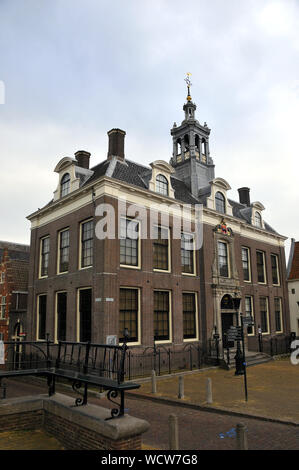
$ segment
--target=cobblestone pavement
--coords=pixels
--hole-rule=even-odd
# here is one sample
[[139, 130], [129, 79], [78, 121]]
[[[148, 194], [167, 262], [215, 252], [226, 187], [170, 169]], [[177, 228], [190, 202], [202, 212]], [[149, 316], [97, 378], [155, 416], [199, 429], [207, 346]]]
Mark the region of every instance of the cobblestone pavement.
[[[233, 430], [239, 421], [247, 425], [249, 449], [254, 450], [299, 450], [299, 427], [283, 424], [274, 423], [248, 418], [242, 418], [215, 413], [190, 409], [180, 406], [161, 404], [146, 400], [131, 398], [126, 398], [125, 405], [131, 415], [148, 421], [151, 425], [149, 430], [144, 435], [143, 440], [146, 446], [156, 449], [168, 449], [168, 418], [171, 413], [178, 416], [180, 450], [230, 450], [235, 449], [236, 443]], [[39, 386], [15, 380], [8, 381], [7, 398], [18, 396], [48, 392], [46, 386]], [[88, 402], [104, 406], [110, 406], [109, 402], [105, 399], [90, 397]], [[57, 391], [73, 395], [71, 391], [62, 390], [58, 384]]]
[[[292, 365], [289, 359], [273, 361], [247, 368], [248, 402], [245, 401], [244, 390], [244, 376], [235, 376], [235, 369], [229, 371], [216, 368], [207, 370], [203, 369], [194, 373], [184, 375], [184, 401], [200, 405], [208, 406], [206, 402], [206, 386], [207, 378], [211, 378], [212, 382], [213, 399], [212, 408], [227, 409], [256, 416], [263, 416], [280, 420], [299, 423], [299, 366]], [[159, 377], [157, 381], [157, 397], [163, 397], [177, 399], [178, 393], [178, 376]], [[151, 395], [151, 381], [142, 384], [140, 389], [133, 393]]]
[[21, 430], [23, 431], [3, 432], [0, 435], [0, 450], [64, 450], [61, 444], [52, 436], [51, 436], [42, 430], [37, 430], [31, 431]]

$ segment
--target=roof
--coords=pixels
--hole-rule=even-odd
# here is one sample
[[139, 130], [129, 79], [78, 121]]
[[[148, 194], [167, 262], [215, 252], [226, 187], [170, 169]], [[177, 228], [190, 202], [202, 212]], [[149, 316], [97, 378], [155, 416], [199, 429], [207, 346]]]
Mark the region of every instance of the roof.
[[8, 251], [9, 257], [11, 260], [22, 261], [29, 261], [29, 256], [30, 246], [11, 242], [4, 241], [0, 241], [0, 263], [5, 249], [9, 250]]
[[299, 243], [297, 240], [294, 245], [294, 250], [292, 259], [291, 263], [290, 272], [288, 279], [289, 280], [295, 280], [299, 279]]

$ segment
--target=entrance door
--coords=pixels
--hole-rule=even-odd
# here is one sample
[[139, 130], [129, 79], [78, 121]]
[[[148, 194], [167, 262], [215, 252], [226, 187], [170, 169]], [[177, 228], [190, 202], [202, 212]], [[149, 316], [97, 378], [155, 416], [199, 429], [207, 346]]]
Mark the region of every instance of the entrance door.
[[234, 346], [234, 342], [230, 341], [227, 341], [227, 337], [226, 334], [228, 329], [232, 326], [233, 326], [233, 318], [234, 314], [232, 313], [222, 313], [222, 331], [223, 347], [226, 348], [233, 348]]

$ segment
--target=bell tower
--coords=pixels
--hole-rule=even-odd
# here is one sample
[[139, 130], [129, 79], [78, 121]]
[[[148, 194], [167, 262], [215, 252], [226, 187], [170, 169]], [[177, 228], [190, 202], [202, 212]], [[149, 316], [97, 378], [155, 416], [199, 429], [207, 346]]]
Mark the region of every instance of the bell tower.
[[187, 94], [186, 102], [183, 107], [185, 118], [179, 127], [175, 122], [171, 131], [173, 139], [173, 156], [170, 162], [176, 172], [177, 177], [185, 182], [190, 189], [193, 195], [197, 197], [200, 188], [207, 186], [211, 180], [215, 178], [214, 171], [214, 164], [212, 158], [210, 157], [209, 142], [210, 129], [208, 128], [207, 124], [201, 125], [195, 116], [196, 105], [192, 100], [190, 93], [191, 82], [190, 81], [190, 73], [188, 73], [186, 79], [188, 93]]

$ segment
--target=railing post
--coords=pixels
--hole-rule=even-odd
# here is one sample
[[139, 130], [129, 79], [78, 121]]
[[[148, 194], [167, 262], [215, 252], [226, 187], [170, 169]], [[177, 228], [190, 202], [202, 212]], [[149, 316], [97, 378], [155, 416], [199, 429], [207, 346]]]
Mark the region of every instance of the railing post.
[[248, 445], [247, 430], [245, 425], [241, 423], [238, 423], [236, 427], [236, 438], [237, 450], [248, 450]]
[[86, 345], [85, 358], [83, 369], [83, 373], [86, 374], [88, 373], [89, 354], [90, 348], [90, 341], [88, 341]]
[[190, 350], [189, 348], [190, 356], [190, 368], [191, 372], [193, 370], [193, 366], [192, 361], [193, 363], [192, 358], [192, 349], [191, 345], [189, 346]]
[[161, 353], [159, 348], [158, 351], [158, 357], [159, 371], [159, 377], [161, 374], [161, 359], [160, 355]]
[[169, 347], [168, 352], [168, 360], [169, 366], [168, 368], [169, 372], [169, 376], [171, 373], [171, 352]]
[[51, 364], [50, 357], [49, 339], [49, 334], [48, 332], [46, 336], [47, 338], [47, 356], [46, 360], [47, 364], [47, 368], [49, 369]]
[[169, 416], [169, 449], [172, 450], [179, 450], [179, 445], [178, 426], [178, 419], [176, 415], [172, 414], [170, 415]]
[[270, 355], [273, 356], [273, 338], [270, 338]]
[[56, 361], [56, 368], [59, 368], [60, 364], [60, 360], [61, 348], [61, 341], [59, 341], [58, 344], [58, 349]]

